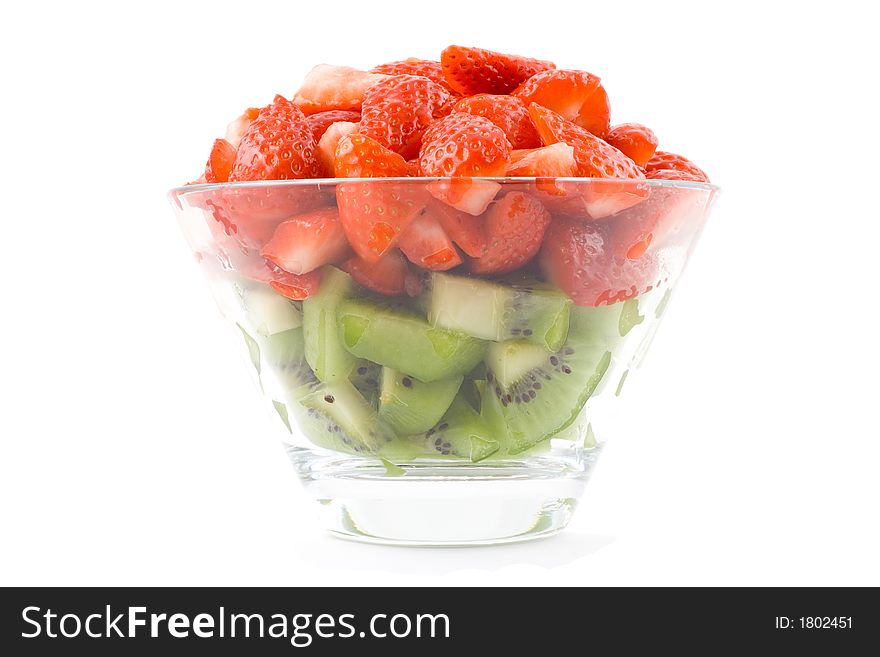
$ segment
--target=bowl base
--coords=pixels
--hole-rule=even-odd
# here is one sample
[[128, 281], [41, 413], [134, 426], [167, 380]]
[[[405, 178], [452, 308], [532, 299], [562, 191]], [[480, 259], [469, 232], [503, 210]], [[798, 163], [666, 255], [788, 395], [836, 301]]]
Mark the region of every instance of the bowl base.
[[437, 459], [420, 459], [407, 463], [386, 466], [382, 461], [341, 455], [320, 456], [310, 451], [288, 446], [288, 453], [308, 493], [319, 503], [325, 528], [334, 536], [363, 542], [412, 546], [452, 546], [485, 545], [533, 540], [553, 535], [568, 525], [598, 454], [594, 453], [578, 463], [550, 457], [530, 457], [526, 460], [493, 460], [480, 463], [466, 463]]

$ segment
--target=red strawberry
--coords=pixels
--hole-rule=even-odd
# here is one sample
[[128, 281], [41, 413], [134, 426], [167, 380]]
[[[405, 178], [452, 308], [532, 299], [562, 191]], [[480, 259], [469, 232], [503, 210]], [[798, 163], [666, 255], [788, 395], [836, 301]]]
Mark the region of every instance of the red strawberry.
[[625, 123], [613, 127], [608, 133], [606, 141], [634, 161], [638, 166], [643, 167], [653, 156], [659, 141], [654, 132], [645, 126], [637, 123]]
[[511, 146], [503, 130], [484, 117], [463, 113], [454, 113], [436, 122], [425, 133], [419, 156], [420, 168], [426, 176], [468, 177], [473, 176], [489, 177], [503, 174], [510, 156]]
[[343, 121], [339, 121], [330, 125], [323, 134], [318, 142], [317, 149], [317, 157], [323, 168], [332, 177], [335, 171], [336, 151], [340, 140], [345, 136], [356, 133], [358, 129], [358, 123], [354, 123]]
[[532, 149], [514, 150], [511, 155], [511, 159], [506, 171], [506, 176], [535, 177], [573, 177], [577, 175], [577, 164], [574, 157], [574, 148], [566, 143], [560, 142], [551, 145]]
[[526, 105], [536, 103], [553, 111], [599, 137], [604, 137], [610, 128], [610, 108], [607, 95], [598, 77], [585, 71], [565, 70], [549, 70], [538, 73], [524, 82], [513, 94], [523, 100]]
[[538, 72], [555, 68], [554, 63], [519, 56], [499, 53], [487, 50], [452, 45], [445, 49], [441, 54], [441, 63], [444, 75], [450, 87], [455, 91], [465, 96], [479, 93], [508, 94], [520, 84]]
[[[337, 187], [337, 202], [343, 227], [350, 243], [358, 255], [367, 262], [375, 263], [392, 247], [396, 244], [402, 232], [422, 209], [425, 203], [415, 185], [391, 181], [387, 183], [378, 181], [340, 183]], [[336, 152], [335, 173], [338, 178], [407, 177], [407, 164], [403, 157], [384, 147], [372, 139], [359, 133], [341, 138]]]
[[459, 100], [453, 108], [453, 112], [462, 112], [485, 117], [503, 130], [514, 149], [536, 148], [542, 144], [528, 112], [527, 106], [518, 98], [506, 95], [479, 94]]
[[406, 229], [399, 240], [399, 248], [413, 264], [425, 269], [443, 271], [453, 268], [461, 264], [462, 260], [453, 243], [447, 235], [438, 219], [430, 212], [423, 211]]
[[622, 153], [602, 140], [552, 111], [534, 103], [528, 108], [543, 142], [547, 144], [563, 142], [574, 147], [574, 157], [577, 164], [577, 175], [582, 177], [620, 179], [624, 180], [609, 180], [593, 181], [569, 190], [566, 196], [570, 197], [563, 208], [553, 208], [566, 214], [585, 215], [595, 219], [602, 219], [641, 202], [649, 193], [648, 186], [625, 181], [644, 178], [642, 171]]
[[[698, 167], [692, 162], [683, 156], [672, 153], [657, 151], [653, 156], [645, 165], [645, 169], [649, 178], [660, 178], [655, 173], [659, 171], [678, 171], [691, 176], [683, 179], [699, 182], [709, 182], [708, 176]], [[683, 178], [668, 177], [664, 179], [681, 179]]]
[[418, 153], [423, 133], [438, 118], [449, 113], [451, 96], [445, 88], [424, 77], [409, 75], [398, 75], [378, 83], [366, 92], [363, 102], [359, 133], [375, 140], [384, 146], [409, 158]]
[[668, 180], [694, 182], [708, 182], [708, 180], [696, 179], [698, 177], [693, 174], [685, 171], [671, 169], [656, 169], [646, 173], [646, 178], [653, 180]]
[[407, 279], [412, 276], [409, 271], [405, 258], [398, 250], [393, 249], [376, 261], [369, 262], [361, 258], [355, 257], [348, 260], [340, 267], [345, 271], [350, 274], [357, 283], [375, 292], [385, 295], [395, 296], [405, 293], [407, 286]]
[[225, 138], [235, 150], [237, 148], [242, 136], [252, 121], [256, 119], [260, 112], [260, 108], [247, 108], [243, 114], [228, 125], [226, 132]]
[[328, 111], [316, 113], [306, 117], [306, 120], [311, 130], [316, 141], [319, 141], [330, 125], [336, 122], [348, 122], [357, 123], [360, 119], [360, 113], [352, 110], [328, 110]]
[[379, 65], [370, 70], [371, 72], [389, 75], [413, 75], [426, 77], [445, 88], [449, 91], [453, 91], [444, 77], [440, 62], [431, 60], [425, 60], [414, 58], [407, 58], [409, 59]]
[[266, 180], [280, 180], [321, 177], [321, 168], [315, 156], [316, 142], [302, 112], [292, 103], [277, 95], [273, 104], [261, 109], [257, 118], [248, 126], [240, 141], [234, 166], [229, 177], [230, 182]]
[[236, 152], [232, 145], [224, 139], [218, 139], [214, 142], [204, 173], [205, 181], [209, 183], [222, 183], [227, 182], [235, 161]]
[[320, 270], [315, 270], [302, 275], [292, 274], [261, 258], [252, 258], [248, 263], [237, 270], [241, 274], [250, 279], [268, 284], [277, 292], [290, 299], [299, 300], [307, 298], [317, 292], [321, 277]]
[[349, 246], [336, 208], [322, 208], [284, 221], [276, 229], [272, 237], [261, 250], [261, 255], [285, 271], [295, 274], [304, 274], [326, 264], [335, 263], [345, 258], [349, 252]]
[[479, 257], [485, 252], [487, 244], [483, 218], [466, 213], [456, 209], [446, 203], [438, 201], [432, 199], [425, 208], [425, 213], [429, 213], [439, 222], [445, 233], [450, 239], [468, 255], [472, 257]]
[[315, 67], [309, 72], [301, 87], [294, 96], [294, 102], [307, 115], [330, 110], [359, 110], [366, 91], [373, 85], [387, 78], [384, 74], [369, 73], [348, 67], [323, 64]]
[[428, 183], [425, 187], [432, 196], [455, 209], [473, 216], [481, 215], [496, 196], [501, 189], [501, 185], [496, 182], [466, 177], [462, 178], [444, 178]]
[[521, 192], [510, 192], [488, 209], [484, 217], [487, 239], [487, 248], [485, 254], [471, 261], [470, 268], [472, 272], [482, 274], [510, 272], [524, 265], [536, 255], [541, 247], [542, 240], [551, 220], [550, 214], [538, 199]]
[[612, 252], [609, 235], [611, 231], [610, 224], [585, 222], [578, 218], [557, 217], [547, 231], [539, 259], [542, 270], [549, 280], [560, 288], [579, 306], [593, 306], [613, 303], [631, 298], [655, 285], [658, 272], [657, 262], [653, 252], [646, 253], [636, 260], [629, 260]]

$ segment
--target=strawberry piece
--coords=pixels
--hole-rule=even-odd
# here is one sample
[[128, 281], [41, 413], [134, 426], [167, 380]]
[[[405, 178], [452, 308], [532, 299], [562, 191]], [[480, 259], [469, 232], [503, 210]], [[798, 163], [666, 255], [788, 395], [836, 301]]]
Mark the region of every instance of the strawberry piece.
[[217, 139], [214, 143], [207, 163], [206, 164], [204, 176], [206, 182], [211, 183], [223, 183], [228, 181], [236, 156], [236, 150], [226, 139]]
[[610, 127], [610, 108], [607, 95], [598, 77], [585, 71], [567, 70], [549, 70], [538, 73], [524, 82], [513, 94], [523, 100], [526, 105], [536, 103], [553, 111], [570, 121], [599, 137], [605, 137]]
[[485, 227], [487, 235], [487, 250], [482, 256], [471, 261], [470, 268], [472, 272], [482, 274], [510, 272], [524, 265], [538, 253], [545, 233], [551, 221], [551, 215], [540, 201], [529, 195], [521, 192], [510, 192], [488, 209], [484, 217]]
[[321, 64], [313, 68], [308, 74], [293, 99], [295, 104], [307, 115], [330, 110], [359, 110], [366, 91], [375, 84], [388, 78], [388, 76], [376, 73], [370, 73], [349, 67]]
[[426, 189], [433, 197], [458, 210], [474, 216], [481, 215], [501, 190], [501, 185], [494, 181], [469, 178], [445, 178], [427, 183]]
[[512, 150], [511, 158], [506, 170], [506, 176], [537, 177], [573, 177], [577, 175], [577, 164], [574, 157], [574, 148], [562, 141], [551, 145], [532, 149]]
[[371, 72], [389, 75], [413, 75], [425, 77], [442, 86], [452, 93], [453, 89], [449, 86], [442, 69], [440, 62], [431, 60], [424, 60], [416, 58], [409, 58], [405, 60], [392, 62], [379, 65], [371, 69]]
[[270, 285], [277, 293], [294, 300], [302, 300], [316, 293], [319, 287], [321, 278], [320, 270], [315, 270], [302, 275], [298, 275], [287, 272], [262, 258], [257, 257], [249, 260], [243, 265], [237, 268], [238, 272], [247, 278]]
[[306, 116], [306, 121], [311, 129], [316, 142], [319, 141], [331, 124], [338, 122], [346, 122], [357, 123], [360, 119], [360, 113], [352, 110], [330, 110]]
[[708, 182], [708, 180], [698, 179], [698, 177], [691, 173], [685, 171], [670, 169], [656, 169], [646, 173], [646, 178], [652, 180], [668, 180], [694, 182]]
[[689, 175], [689, 178], [682, 178], [668, 177], [664, 179], [684, 179], [699, 182], [710, 182], [707, 174], [685, 157], [672, 153], [657, 151], [653, 156], [645, 165], [645, 169], [649, 178], [658, 179], [656, 172], [661, 171], [677, 171]]
[[613, 253], [610, 242], [611, 227], [609, 223], [588, 223], [577, 218], [557, 217], [547, 231], [539, 258], [540, 265], [545, 276], [581, 306], [593, 306], [613, 303], [631, 298], [655, 285], [658, 272], [657, 259], [651, 251], [642, 254], [638, 259], [632, 260]]
[[510, 156], [511, 146], [503, 130], [486, 118], [464, 113], [454, 113], [436, 122], [425, 133], [419, 156], [420, 168], [426, 176], [444, 176], [463, 177], [476, 176], [489, 177], [503, 174]]
[[430, 212], [423, 212], [413, 220], [402, 235], [398, 245], [400, 249], [412, 263], [424, 269], [442, 271], [448, 270], [461, 264], [462, 260], [456, 248], [444, 230], [439, 220]]
[[230, 143], [233, 148], [237, 149], [242, 136], [250, 124], [256, 119], [260, 112], [260, 108], [247, 108], [243, 114], [228, 125], [225, 137], [226, 141]]
[[336, 208], [323, 208], [287, 220], [278, 225], [272, 237], [261, 250], [261, 255], [285, 271], [295, 274], [304, 274], [326, 264], [339, 262], [349, 254], [349, 246]]
[[636, 123], [624, 123], [613, 127], [608, 133], [606, 141], [634, 161], [638, 166], [643, 167], [651, 158], [654, 154], [658, 143], [658, 139], [652, 130], [643, 125]]
[[422, 174], [419, 165], [418, 158], [406, 161], [407, 171], [407, 175], [410, 177], [418, 177]]
[[577, 164], [576, 175], [581, 177], [619, 179], [623, 181], [611, 180], [592, 181], [571, 190], [568, 206], [563, 212], [567, 214], [585, 214], [594, 219], [602, 219], [639, 203], [649, 195], [648, 186], [624, 181], [645, 178], [643, 172], [624, 154], [589, 132], [548, 109], [534, 103], [528, 108], [544, 144], [563, 142], [574, 147], [574, 157]]
[[302, 112], [291, 102], [277, 95], [273, 104], [261, 109], [258, 116], [246, 129], [239, 144], [236, 159], [229, 178], [229, 182], [267, 180], [282, 180], [320, 177], [321, 171], [320, 165], [315, 156], [316, 142]]
[[424, 77], [409, 75], [398, 75], [378, 83], [368, 90], [364, 98], [359, 132], [409, 159], [418, 153], [423, 133], [438, 118], [449, 113], [451, 96], [445, 88]]
[[453, 112], [462, 112], [485, 117], [503, 130], [514, 149], [536, 148], [542, 144], [528, 112], [527, 106], [518, 98], [506, 95], [478, 94], [460, 100], [454, 105]]
[[317, 149], [317, 157], [325, 172], [332, 176], [335, 171], [336, 151], [340, 140], [345, 136], [356, 133], [358, 129], [358, 123], [340, 121], [330, 125], [323, 134], [318, 142]]
[[[359, 257], [370, 263], [375, 263], [391, 248], [396, 244], [402, 232], [422, 209], [425, 201], [414, 185], [394, 182], [384, 183], [379, 181], [339, 183], [336, 190], [338, 206], [343, 227], [350, 243]], [[364, 135], [357, 134], [342, 137], [336, 150], [335, 175], [341, 178], [407, 177], [407, 164], [403, 157]]]
[[358, 257], [351, 258], [341, 265], [342, 269], [351, 275], [354, 280], [361, 285], [373, 291], [384, 295], [395, 296], [402, 294], [406, 291], [407, 283], [410, 273], [403, 255], [396, 249], [390, 251], [376, 261], [371, 262]]
[[540, 71], [556, 68], [552, 62], [495, 52], [478, 48], [472, 48], [453, 45], [446, 48], [441, 54], [441, 64], [445, 78], [452, 89], [461, 94], [467, 96], [479, 93], [508, 94], [523, 82]]
[[434, 217], [440, 224], [446, 235], [470, 257], [479, 257], [483, 255], [487, 246], [487, 239], [484, 228], [483, 218], [466, 213], [456, 209], [446, 203], [435, 200], [431, 200], [426, 207], [424, 212]]

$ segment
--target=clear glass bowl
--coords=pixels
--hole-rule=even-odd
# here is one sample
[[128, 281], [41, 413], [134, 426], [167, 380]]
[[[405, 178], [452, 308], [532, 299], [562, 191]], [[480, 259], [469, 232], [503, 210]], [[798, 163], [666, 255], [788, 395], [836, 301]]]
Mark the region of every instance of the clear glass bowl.
[[[233, 336], [230, 343], [242, 351], [288, 455], [307, 492], [319, 503], [329, 532], [365, 541], [420, 545], [483, 544], [530, 539], [553, 534], [567, 525], [606, 439], [615, 432], [612, 413], [628, 376], [640, 364], [707, 216], [717, 188], [704, 183], [528, 178], [463, 180], [408, 178], [404, 179], [313, 180], [185, 186], [169, 193], [185, 234]], [[453, 261], [425, 258], [436, 269], [463, 261], [448, 271], [429, 271], [407, 263], [401, 287], [401, 254], [391, 276], [352, 265], [346, 245], [320, 253], [353, 274], [328, 265], [310, 272], [289, 240], [286, 261], [268, 244], [289, 218], [324, 207], [333, 218], [337, 200], [344, 215], [388, 212], [389, 223], [375, 223], [367, 239], [382, 237], [401, 212], [440, 221], [460, 247]], [[488, 221], [503, 232], [507, 214], [488, 214], [504, 200], [543, 205], [542, 215], [549, 223], [540, 253], [517, 271], [494, 275], [469, 274], [474, 235], [484, 235]], [[489, 197], [495, 199], [481, 215], [446, 211], [451, 203], [475, 213]], [[319, 242], [302, 243], [299, 255], [319, 254]], [[524, 245], [536, 231], [531, 220], [521, 238]]]

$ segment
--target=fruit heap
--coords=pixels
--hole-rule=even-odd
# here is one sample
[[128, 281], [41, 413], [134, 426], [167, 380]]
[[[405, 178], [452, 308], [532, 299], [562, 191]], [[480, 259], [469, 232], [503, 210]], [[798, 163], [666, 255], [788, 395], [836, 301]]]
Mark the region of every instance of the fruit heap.
[[[278, 95], [268, 107], [247, 109], [214, 144], [203, 175], [202, 207], [227, 268], [236, 270], [238, 299], [248, 318], [242, 327], [255, 365], [277, 391], [275, 406], [289, 427], [291, 415], [314, 443], [333, 449], [403, 458], [415, 453], [480, 460], [492, 454], [518, 454], [567, 429], [601, 381], [638, 313], [638, 296], [662, 282], [658, 250], [680, 230], [683, 197], [680, 183], [652, 184], [648, 180], [708, 182], [706, 175], [685, 157], [657, 150], [658, 140], [649, 128], [632, 122], [611, 126], [609, 98], [598, 76], [582, 71], [557, 69], [552, 62], [451, 45], [437, 61], [410, 59], [380, 65], [369, 71], [326, 65], [315, 66], [291, 101]], [[210, 184], [322, 178], [314, 185], [214, 185]]]

